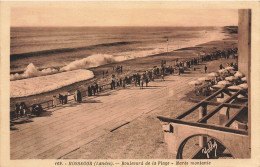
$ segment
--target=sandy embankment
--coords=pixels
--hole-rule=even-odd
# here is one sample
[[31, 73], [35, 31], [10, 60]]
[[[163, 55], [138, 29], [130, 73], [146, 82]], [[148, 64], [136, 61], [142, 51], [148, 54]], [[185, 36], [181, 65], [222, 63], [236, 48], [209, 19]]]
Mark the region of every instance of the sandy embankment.
[[17, 97], [21, 97], [33, 95], [51, 91], [58, 89], [62, 87], [67, 86], [80, 81], [89, 79], [94, 77], [94, 75], [92, 71], [86, 70], [76, 70], [72, 71], [64, 72], [46, 76], [36, 77], [20, 80], [11, 81], [11, 86], [10, 96], [14, 98]]

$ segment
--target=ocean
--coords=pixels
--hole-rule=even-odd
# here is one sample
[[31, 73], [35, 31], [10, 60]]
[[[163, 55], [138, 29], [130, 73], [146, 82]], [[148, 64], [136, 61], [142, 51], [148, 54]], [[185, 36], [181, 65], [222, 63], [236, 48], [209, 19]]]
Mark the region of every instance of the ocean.
[[224, 38], [224, 34], [222, 32], [222, 28], [218, 27], [11, 27], [11, 44], [10, 67], [11, 73], [25, 71], [29, 65], [33, 65], [36, 69], [48, 69], [49, 73], [45, 71], [45, 75], [56, 73], [55, 69], [60, 68], [64, 71], [76, 70], [77, 69], [94, 67], [105, 64], [141, 57], [157, 54], [169, 51], [171, 51], [182, 48], [194, 46], [198, 44], [220, 39]]

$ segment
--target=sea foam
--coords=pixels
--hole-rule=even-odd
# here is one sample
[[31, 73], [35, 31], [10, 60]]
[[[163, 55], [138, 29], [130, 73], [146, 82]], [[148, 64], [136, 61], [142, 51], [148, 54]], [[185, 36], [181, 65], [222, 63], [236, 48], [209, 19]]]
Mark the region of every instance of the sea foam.
[[26, 71], [25, 69], [24, 73], [20, 74], [16, 73], [17, 74], [11, 74], [10, 79], [11, 81], [16, 80], [22, 79], [35, 77], [48, 75], [58, 73], [56, 72], [60, 72], [56, 69], [52, 68], [42, 69], [44, 70], [38, 70], [38, 68], [32, 63], [31, 63], [26, 67]]
[[85, 68], [96, 67], [102, 65], [116, 62], [116, 60], [114, 56], [107, 54], [96, 54], [89, 56], [85, 58], [78, 60], [76, 60], [61, 68], [61, 71], [69, 71], [79, 69]]
[[147, 50], [135, 52], [121, 52], [117, 54], [112, 55], [108, 54], [94, 54], [85, 58], [71, 62], [67, 65], [61, 68], [60, 70], [63, 71], [69, 71], [79, 69], [83, 69], [87, 68], [96, 67], [103, 65], [112, 63], [119, 62], [132, 59], [149, 56], [154, 54], [163, 53], [164, 51], [159, 49], [156, 49], [152, 50]]

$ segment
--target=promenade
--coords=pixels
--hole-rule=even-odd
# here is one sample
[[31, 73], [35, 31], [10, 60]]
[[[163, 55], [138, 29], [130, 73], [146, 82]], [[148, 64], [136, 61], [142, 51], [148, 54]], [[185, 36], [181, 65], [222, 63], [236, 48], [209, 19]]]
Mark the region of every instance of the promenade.
[[[83, 98], [83, 103], [77, 103], [74, 102], [48, 110], [40, 117], [32, 118], [33, 122], [15, 125], [18, 130], [11, 131], [11, 145], [11, 159], [46, 159], [69, 158], [139, 158], [175, 158], [171, 155], [168, 155], [166, 145], [164, 142], [160, 121], [155, 116], [168, 116], [173, 117], [179, 113], [184, 111], [193, 105], [193, 103], [188, 102], [185, 94], [193, 90], [192, 86], [188, 85], [189, 82], [206, 75], [202, 73], [204, 65], [200, 65], [200, 70], [188, 72], [179, 76], [177, 74], [166, 76], [164, 81], [157, 79], [153, 82], [149, 82], [149, 86], [142, 89], [133, 86], [102, 92], [96, 96]], [[218, 63], [220, 61], [213, 61]]]

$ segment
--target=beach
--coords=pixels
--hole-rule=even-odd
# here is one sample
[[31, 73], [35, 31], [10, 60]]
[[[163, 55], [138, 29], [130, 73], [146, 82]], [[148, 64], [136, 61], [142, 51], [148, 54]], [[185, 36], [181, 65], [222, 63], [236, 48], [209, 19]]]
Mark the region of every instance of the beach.
[[[88, 70], [92, 71], [95, 77], [92, 79], [81, 81], [58, 89], [53, 91], [26, 97], [16, 98], [11, 98], [11, 104], [10, 102], [11, 111], [14, 107], [14, 103], [25, 101], [29, 106], [36, 103], [40, 103], [46, 101], [51, 100], [53, 95], [57, 95], [65, 92], [71, 93], [78, 89], [81, 91], [87, 90], [87, 86], [97, 81], [99, 82], [99, 85], [105, 84], [109, 84], [111, 81], [111, 76], [113, 72], [113, 68], [119, 65], [123, 65], [123, 74], [120, 76], [129, 76], [133, 74], [138, 72], [140, 73], [153, 68], [155, 66], [161, 66], [161, 60], [167, 60], [167, 65], [171, 66], [175, 66], [175, 60], [177, 59], [180, 61], [187, 60], [193, 58], [198, 58], [198, 54], [210, 54], [215, 51], [219, 50], [223, 50], [236, 47], [237, 43], [237, 34], [230, 32], [230, 28], [226, 28], [222, 30], [225, 34], [225, 38], [222, 40], [218, 40], [205, 43], [197, 45], [193, 47], [184, 48], [175, 50], [170, 52], [164, 52], [159, 54], [155, 54], [150, 56], [137, 58], [103, 65], [96, 67], [88, 68]], [[103, 71], [108, 71], [109, 75], [103, 78]]]

